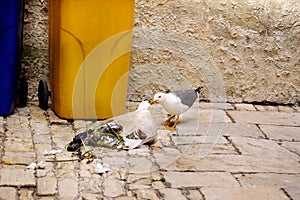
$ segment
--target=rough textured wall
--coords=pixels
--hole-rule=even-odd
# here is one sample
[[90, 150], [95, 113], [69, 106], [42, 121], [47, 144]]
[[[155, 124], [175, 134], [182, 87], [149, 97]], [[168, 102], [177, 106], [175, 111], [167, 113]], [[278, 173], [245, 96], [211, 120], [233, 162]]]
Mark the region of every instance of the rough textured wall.
[[[245, 0], [175, 0], [147, 1], [137, 0], [136, 4], [133, 54], [132, 59], [132, 67], [133, 71], [130, 77], [130, 93], [147, 89], [165, 88], [174, 89], [188, 86], [195, 87], [199, 85], [207, 86], [202, 94], [205, 99], [212, 99], [215, 94], [214, 90], [223, 90], [215, 85], [220, 83], [221, 76], [227, 101], [234, 102], [258, 102], [291, 103], [300, 102], [300, 64], [299, 60], [300, 50], [300, 4], [298, 0], [259, 0], [255, 1]], [[137, 99], [141, 96], [133, 95], [131, 99]], [[177, 76], [176, 78], [170, 77], [170, 73]], [[192, 56], [199, 58], [191, 61]], [[150, 85], [148, 79], [153, 81]]]
[[[133, 46], [128, 99], [133, 100], [139, 100], [150, 97], [156, 90], [181, 89], [200, 85], [205, 87], [201, 94], [203, 99], [218, 101], [225, 99], [231, 102], [268, 102], [284, 104], [300, 102], [300, 4], [298, 0], [164, 0], [156, 1], [136, 0]], [[22, 71], [29, 79], [30, 85], [30, 99], [36, 99], [38, 80], [42, 78], [48, 79], [49, 70], [48, 51], [48, 0], [26, 0], [24, 30], [23, 60]]]
[[24, 19], [23, 34], [23, 41], [22, 64], [22, 75], [27, 77], [29, 81], [29, 100], [37, 100], [37, 88], [39, 80], [44, 79], [49, 81], [49, 70], [48, 47], [49, 47], [48, 42], [48, 0], [26, 0], [25, 3]]

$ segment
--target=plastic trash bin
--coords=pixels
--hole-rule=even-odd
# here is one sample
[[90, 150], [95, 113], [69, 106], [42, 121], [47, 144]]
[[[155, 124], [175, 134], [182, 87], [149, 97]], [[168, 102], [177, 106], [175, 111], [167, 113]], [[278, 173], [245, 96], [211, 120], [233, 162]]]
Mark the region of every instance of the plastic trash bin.
[[[131, 38], [131, 31], [133, 26], [134, 4], [134, 0], [53, 0], [49, 2], [50, 4], [50, 83], [52, 108], [59, 117], [67, 119], [102, 119], [125, 113], [126, 109], [126, 100], [128, 80], [128, 74], [130, 62]], [[47, 87], [44, 82], [40, 82], [39, 92], [42, 99], [47, 101]], [[40, 105], [45, 103], [40, 101]]]
[[[0, 3], [0, 115], [7, 115], [11, 114], [14, 108], [17, 97], [19, 71], [21, 63], [21, 53], [22, 31], [23, 19], [24, 5], [24, 1], [20, 0], [1, 0]], [[27, 101], [27, 87], [23, 85], [28, 83], [22, 79], [21, 84], [24, 84], [20, 87], [26, 90], [22, 92], [23, 96], [19, 100]], [[20, 103], [24, 105], [24, 102]]]

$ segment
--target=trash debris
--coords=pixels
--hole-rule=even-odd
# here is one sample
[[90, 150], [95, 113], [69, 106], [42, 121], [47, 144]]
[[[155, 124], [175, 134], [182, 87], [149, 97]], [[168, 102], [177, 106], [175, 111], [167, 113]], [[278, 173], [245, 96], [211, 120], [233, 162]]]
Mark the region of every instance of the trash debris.
[[124, 140], [124, 145], [123, 149], [134, 149], [141, 145], [143, 142], [141, 139], [129, 139], [125, 137], [123, 138]]
[[79, 150], [75, 152], [71, 155], [74, 156], [78, 157], [77, 158], [71, 159], [52, 160], [46, 160], [46, 162], [54, 162], [52, 163], [59, 162], [66, 162], [81, 161], [85, 159], [87, 159], [87, 163], [89, 163], [93, 161], [96, 157], [93, 153], [93, 151], [91, 150], [86, 151], [83, 153], [82, 154], [81, 150]]
[[36, 163], [34, 162], [28, 165], [27, 168], [28, 169], [33, 169], [31, 170], [40, 169], [45, 169], [47, 164], [43, 161], [42, 161], [38, 163]]
[[26, 163], [15, 162], [11, 162], [3, 160], [0, 162], [5, 165], [19, 165], [28, 166], [28, 164]]
[[79, 152], [81, 153], [80, 149], [85, 146], [96, 148], [118, 150], [125, 149], [125, 150], [137, 148], [142, 145], [146, 143], [150, 145], [156, 142], [156, 129], [155, 124], [152, 118], [151, 114], [148, 109], [150, 105], [148, 101], [144, 101], [139, 104], [139, 106], [137, 110], [105, 121], [93, 124], [87, 131], [80, 133], [74, 137], [72, 141], [67, 145], [67, 151], [75, 152]]
[[112, 171], [111, 170], [108, 164], [95, 163], [97, 164], [94, 166], [94, 172], [98, 174], [102, 174], [108, 172]]
[[53, 155], [55, 155], [62, 152], [62, 149], [57, 149], [59, 150], [54, 149], [52, 150], [46, 151], [44, 152], [44, 156]]

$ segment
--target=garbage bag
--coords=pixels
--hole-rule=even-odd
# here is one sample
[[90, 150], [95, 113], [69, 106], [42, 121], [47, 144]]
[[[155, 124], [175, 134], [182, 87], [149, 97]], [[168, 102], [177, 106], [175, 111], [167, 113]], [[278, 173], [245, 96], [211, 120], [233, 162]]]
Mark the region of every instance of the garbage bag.
[[118, 149], [132, 149], [137, 147], [143, 144], [152, 144], [156, 142], [157, 130], [153, 119], [151, 114], [149, 110], [150, 105], [148, 101], [142, 101], [139, 105], [136, 111], [127, 113], [104, 121], [96, 122], [85, 131], [78, 134], [73, 139], [67, 146], [67, 151], [75, 151], [79, 150], [83, 146], [90, 146], [103, 148]]

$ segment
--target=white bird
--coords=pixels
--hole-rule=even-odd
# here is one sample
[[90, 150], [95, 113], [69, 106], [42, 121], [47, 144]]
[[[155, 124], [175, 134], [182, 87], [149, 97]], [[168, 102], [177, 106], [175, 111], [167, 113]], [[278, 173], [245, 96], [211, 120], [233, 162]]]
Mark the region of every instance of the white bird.
[[[159, 92], [155, 94], [153, 99], [150, 102], [151, 105], [157, 103], [158, 103], [163, 106], [163, 107], [166, 111], [172, 115], [170, 118], [169, 118], [164, 122], [161, 124], [165, 125], [168, 130], [174, 130], [176, 129], [176, 125], [179, 121], [179, 115], [187, 111], [194, 103], [198, 97], [199, 94], [202, 87], [198, 87], [197, 89], [193, 89], [187, 90], [177, 91], [169, 93], [165, 93]], [[174, 122], [170, 127], [171, 121], [175, 116], [176, 118]]]

